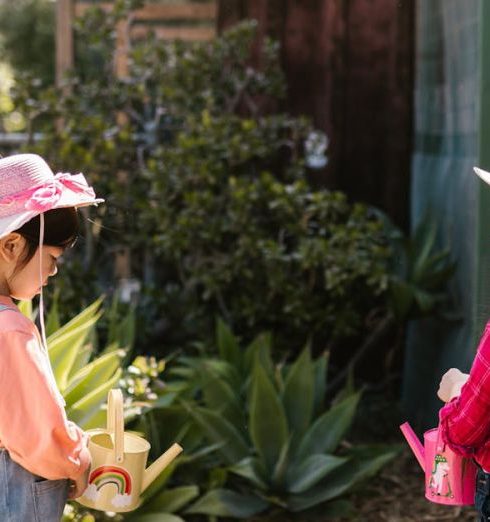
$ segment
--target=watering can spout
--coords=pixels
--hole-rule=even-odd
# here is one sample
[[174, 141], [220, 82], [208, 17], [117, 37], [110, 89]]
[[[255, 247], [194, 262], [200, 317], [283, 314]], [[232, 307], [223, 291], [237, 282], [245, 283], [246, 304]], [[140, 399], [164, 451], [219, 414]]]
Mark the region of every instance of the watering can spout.
[[425, 454], [424, 447], [411, 427], [408, 422], [406, 422], [400, 426], [400, 428], [408, 443], [423, 470], [425, 470]]
[[184, 449], [178, 444], [174, 443], [169, 449], [154, 462], [145, 470], [143, 478], [141, 492], [145, 491], [146, 489], [158, 476]]

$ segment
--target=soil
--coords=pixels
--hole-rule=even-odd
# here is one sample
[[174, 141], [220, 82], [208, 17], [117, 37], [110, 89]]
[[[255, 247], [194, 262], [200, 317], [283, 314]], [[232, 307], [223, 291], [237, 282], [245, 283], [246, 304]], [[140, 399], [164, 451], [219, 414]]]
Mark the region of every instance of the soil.
[[398, 458], [384, 468], [381, 473], [365, 486], [365, 490], [354, 495], [353, 500], [356, 515], [351, 518], [342, 518], [332, 519], [328, 522], [361, 522], [406, 522], [441, 521], [475, 522], [478, 517], [473, 507], [454, 507], [435, 504], [425, 499], [424, 494], [424, 481], [422, 471], [411, 451], [407, 449], [402, 452]]

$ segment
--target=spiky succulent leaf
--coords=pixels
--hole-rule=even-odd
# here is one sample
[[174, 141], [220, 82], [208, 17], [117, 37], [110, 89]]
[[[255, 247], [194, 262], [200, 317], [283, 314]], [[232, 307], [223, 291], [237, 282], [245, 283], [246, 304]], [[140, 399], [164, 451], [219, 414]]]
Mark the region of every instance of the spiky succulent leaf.
[[216, 328], [217, 332], [217, 339], [218, 349], [220, 357], [236, 368], [241, 372], [243, 366], [242, 361], [242, 354], [237, 340], [230, 329], [222, 319], [218, 319]]
[[239, 390], [234, 389], [225, 379], [220, 377], [217, 372], [213, 370], [211, 366], [203, 362], [199, 373], [204, 402], [208, 408], [220, 414], [232, 424], [239, 429], [245, 425], [245, 420], [242, 407], [238, 393]]
[[263, 511], [268, 507], [268, 503], [264, 500], [254, 495], [245, 495], [226, 489], [216, 489], [208, 492], [189, 508], [184, 512], [191, 514], [199, 514], [212, 516], [236, 518], [241, 519], [247, 519]]
[[280, 454], [272, 474], [271, 483], [274, 489], [280, 490], [284, 489], [285, 484], [288, 470], [290, 465], [291, 459], [291, 439], [289, 439], [285, 444], [281, 450]]
[[288, 500], [288, 506], [293, 511], [302, 511], [310, 508], [316, 505], [336, 498], [345, 493], [357, 483], [377, 473], [379, 469], [396, 456], [398, 448], [386, 447], [374, 447], [363, 449], [359, 448], [358, 451], [353, 453], [350, 460], [330, 474], [325, 477], [324, 480], [312, 488], [298, 495], [291, 495]]
[[248, 374], [252, 373], [255, 364], [258, 360], [262, 365], [268, 374], [273, 375], [273, 364], [271, 356], [272, 337], [270, 333], [262, 333], [255, 338], [248, 346], [245, 351], [244, 360], [245, 369]]
[[265, 471], [259, 459], [255, 457], [246, 457], [246, 458], [238, 462], [234, 465], [228, 468], [229, 471], [249, 480], [254, 486], [260, 489], [265, 490], [269, 487], [264, 477]]
[[125, 354], [125, 350], [118, 350], [101, 356], [91, 362], [78, 372], [70, 379], [64, 392], [65, 400], [70, 403], [74, 403], [80, 400], [87, 394], [91, 392], [94, 388], [112, 378], [114, 374], [120, 366], [123, 358]]
[[110, 379], [97, 387], [73, 404], [67, 404], [67, 414], [69, 418], [85, 429], [90, 429], [103, 426], [105, 418], [105, 412], [101, 411], [101, 407], [106, 401], [109, 390], [115, 387], [122, 374], [122, 370], [118, 369]]
[[99, 309], [101, 300], [98, 300], [88, 307], [69, 322], [64, 325], [47, 339], [49, 355], [56, 380], [62, 391], [66, 388], [70, 374], [76, 361], [80, 350], [81, 350], [90, 331], [95, 325], [101, 315]]
[[182, 509], [199, 496], [199, 487], [190, 485], [166, 489], [157, 494], [148, 502], [144, 505], [143, 512], [161, 512], [174, 513]]
[[295, 440], [298, 440], [304, 433], [309, 426], [313, 415], [315, 386], [315, 376], [314, 367], [311, 360], [310, 349], [308, 345], [296, 360], [291, 366], [284, 383], [284, 391], [282, 397], [284, 408], [288, 421], [289, 430]]
[[333, 453], [342, 437], [350, 426], [352, 422], [360, 397], [360, 393], [355, 393], [336, 404], [329, 410], [318, 418], [309, 429], [303, 438], [299, 446], [298, 458], [305, 458], [313, 454]]
[[287, 489], [292, 493], [301, 493], [309, 489], [322, 479], [329, 473], [346, 463], [349, 457], [339, 457], [331, 455], [315, 454], [310, 456], [293, 466], [289, 467], [288, 480], [288, 485]]
[[329, 356], [329, 352], [323, 352], [314, 363], [315, 383], [314, 402], [314, 416], [318, 415], [323, 410], [326, 392], [327, 382], [327, 372]]
[[254, 370], [250, 405], [249, 422], [249, 431], [256, 450], [262, 459], [267, 470], [272, 473], [280, 456], [282, 448], [287, 444], [289, 436], [286, 417], [282, 403], [270, 378], [260, 364], [256, 363]]
[[218, 452], [222, 457], [224, 462], [231, 465], [241, 460], [247, 456], [249, 452], [249, 448], [245, 438], [234, 426], [219, 414], [208, 409], [194, 406], [187, 406], [190, 414], [203, 431], [208, 441], [212, 444], [221, 444]]

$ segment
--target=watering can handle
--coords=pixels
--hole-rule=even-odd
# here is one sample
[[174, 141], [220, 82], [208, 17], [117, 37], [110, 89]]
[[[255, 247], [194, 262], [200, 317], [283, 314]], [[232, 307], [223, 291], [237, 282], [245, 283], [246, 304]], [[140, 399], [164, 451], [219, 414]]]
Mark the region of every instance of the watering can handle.
[[120, 389], [111, 389], [108, 394], [107, 413], [107, 431], [113, 435], [114, 439], [114, 449], [116, 462], [122, 463], [124, 458], [124, 427], [123, 404], [123, 397]]

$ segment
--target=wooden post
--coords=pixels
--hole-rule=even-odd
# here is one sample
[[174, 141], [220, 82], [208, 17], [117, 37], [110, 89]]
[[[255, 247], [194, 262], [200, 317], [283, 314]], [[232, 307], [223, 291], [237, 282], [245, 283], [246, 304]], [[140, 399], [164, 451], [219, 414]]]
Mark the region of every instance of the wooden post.
[[116, 46], [114, 60], [114, 70], [117, 78], [126, 78], [129, 72], [128, 63], [129, 35], [129, 19], [125, 19], [118, 22], [116, 28]]
[[[116, 47], [114, 51], [114, 73], [117, 79], [121, 79], [127, 77], [129, 73], [128, 58], [129, 44], [130, 46], [129, 34], [130, 20], [124, 19], [117, 23], [116, 30]], [[129, 246], [119, 245], [116, 249], [114, 266], [115, 276], [122, 288], [131, 278], [131, 251]], [[129, 184], [128, 173], [124, 171], [118, 171], [116, 175], [120, 187], [128, 193], [130, 189]], [[124, 112], [120, 111], [116, 115], [116, 121], [119, 126], [125, 126], [128, 122], [128, 117]], [[121, 217], [120, 222], [121, 229], [124, 227], [124, 217]]]
[[59, 87], [62, 84], [63, 78], [66, 72], [73, 68], [74, 62], [73, 27], [73, 0], [57, 0], [56, 5], [56, 83]]
[[[56, 0], [56, 83], [57, 87], [62, 87], [64, 78], [67, 72], [73, 68], [74, 64], [73, 20], [74, 15], [73, 0]], [[61, 132], [64, 126], [64, 120], [60, 117], [56, 122], [57, 131]], [[69, 88], [67, 85], [62, 88], [64, 94], [69, 94]]]

